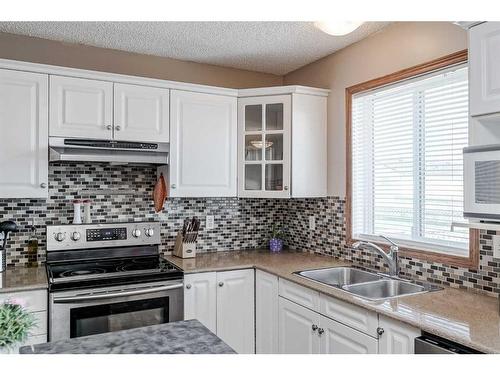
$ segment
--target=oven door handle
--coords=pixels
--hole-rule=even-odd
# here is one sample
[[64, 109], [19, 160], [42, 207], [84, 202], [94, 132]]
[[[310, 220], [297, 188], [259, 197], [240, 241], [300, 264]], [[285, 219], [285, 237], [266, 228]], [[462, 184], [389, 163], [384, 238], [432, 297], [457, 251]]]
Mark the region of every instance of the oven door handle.
[[180, 283], [173, 284], [164, 286], [148, 288], [130, 290], [113, 293], [93, 294], [72, 296], [60, 297], [54, 297], [53, 302], [56, 303], [68, 303], [85, 301], [105, 299], [113, 298], [118, 297], [130, 296], [144, 294], [149, 294], [164, 291], [182, 288], [184, 284]]

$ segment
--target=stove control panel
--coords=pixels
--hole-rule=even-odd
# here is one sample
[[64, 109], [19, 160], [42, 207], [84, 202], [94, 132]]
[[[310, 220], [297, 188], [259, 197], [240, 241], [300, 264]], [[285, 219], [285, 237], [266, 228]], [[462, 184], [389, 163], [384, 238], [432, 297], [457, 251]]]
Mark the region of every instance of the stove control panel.
[[104, 241], [123, 240], [127, 240], [127, 228], [123, 227], [118, 228], [109, 228], [87, 229], [86, 232], [86, 241]]
[[160, 234], [160, 223], [156, 222], [133, 222], [129, 223], [103, 224], [89, 224], [71, 225], [47, 226], [47, 251], [52, 251], [78, 249], [113, 247], [138, 246], [143, 245], [157, 245], [161, 243]]

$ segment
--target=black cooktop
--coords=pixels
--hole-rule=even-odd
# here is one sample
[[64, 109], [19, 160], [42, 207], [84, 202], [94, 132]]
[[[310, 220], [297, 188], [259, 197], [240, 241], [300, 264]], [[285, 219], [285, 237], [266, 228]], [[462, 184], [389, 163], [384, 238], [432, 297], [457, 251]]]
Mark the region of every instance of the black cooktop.
[[180, 278], [183, 276], [183, 272], [172, 264], [164, 259], [160, 256], [141, 256], [126, 258], [119, 258], [78, 261], [74, 261], [51, 263], [47, 263], [47, 271], [51, 290], [56, 289], [75, 289], [109, 285], [127, 284], [132, 283]]

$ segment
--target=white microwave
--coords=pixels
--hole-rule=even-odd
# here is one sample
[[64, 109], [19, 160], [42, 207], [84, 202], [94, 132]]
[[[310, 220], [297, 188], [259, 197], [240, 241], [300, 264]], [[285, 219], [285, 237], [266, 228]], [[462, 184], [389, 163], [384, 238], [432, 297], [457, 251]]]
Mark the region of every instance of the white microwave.
[[487, 221], [500, 221], [500, 145], [488, 145], [486, 146], [473, 146], [464, 148], [463, 152], [464, 168], [464, 218], [477, 219]]

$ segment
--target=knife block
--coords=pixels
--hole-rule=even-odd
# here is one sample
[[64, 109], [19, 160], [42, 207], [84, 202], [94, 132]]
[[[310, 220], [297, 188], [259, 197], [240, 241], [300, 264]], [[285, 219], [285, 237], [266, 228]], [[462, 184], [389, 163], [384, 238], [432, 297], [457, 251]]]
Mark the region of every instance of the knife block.
[[[184, 242], [184, 238], [181, 232], [180, 231], [177, 235], [173, 253], [173, 255], [182, 258], [192, 258], [196, 256], [196, 242]], [[187, 234], [193, 233], [191, 232], [187, 232]]]

